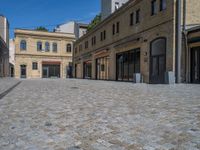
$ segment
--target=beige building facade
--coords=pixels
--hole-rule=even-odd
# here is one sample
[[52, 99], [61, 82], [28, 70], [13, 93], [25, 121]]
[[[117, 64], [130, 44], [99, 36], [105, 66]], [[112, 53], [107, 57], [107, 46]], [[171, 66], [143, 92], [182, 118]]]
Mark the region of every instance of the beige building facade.
[[[75, 42], [73, 59], [74, 63], [74, 76], [77, 78], [87, 78], [101, 80], [134, 81], [136, 76], [139, 76], [140, 80], [146, 83], [166, 83], [169, 78], [174, 78], [175, 70], [176, 28], [176, 0], [131, 0], [114, 13], [100, 23], [92, 30]], [[200, 14], [198, 10], [200, 8], [200, 4], [198, 0], [192, 0], [186, 7], [186, 25], [191, 26], [200, 24]], [[182, 81], [184, 81], [184, 75], [182, 75]]]
[[72, 67], [72, 63], [73, 43], [76, 37], [72, 34], [59, 33], [51, 32], [47, 32], [31, 30], [16, 29], [15, 32], [15, 41], [14, 39], [15, 45], [15, 77], [18, 78], [62, 78], [71, 77]]

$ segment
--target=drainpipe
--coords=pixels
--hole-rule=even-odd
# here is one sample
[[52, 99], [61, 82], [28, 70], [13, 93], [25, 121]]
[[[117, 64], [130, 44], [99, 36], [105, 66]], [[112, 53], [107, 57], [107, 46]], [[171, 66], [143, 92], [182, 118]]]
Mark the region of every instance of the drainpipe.
[[181, 21], [181, 0], [177, 0], [176, 3], [176, 56], [175, 54], [176, 60], [176, 83], [181, 83], [181, 53], [182, 47], [181, 49], [182, 45], [182, 36]]
[[189, 82], [189, 55], [188, 40], [188, 36], [187, 38], [188, 34], [186, 30], [186, 12], [187, 14], [186, 9], [186, 0], [183, 0], [183, 32], [184, 36], [185, 50], [185, 74], [186, 82]]

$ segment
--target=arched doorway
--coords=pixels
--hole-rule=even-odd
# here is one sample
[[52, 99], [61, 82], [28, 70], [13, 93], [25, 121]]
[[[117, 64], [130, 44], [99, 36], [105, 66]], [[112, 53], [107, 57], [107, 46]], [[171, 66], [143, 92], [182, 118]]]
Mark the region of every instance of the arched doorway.
[[155, 84], [164, 84], [165, 82], [166, 63], [166, 38], [161, 37], [163, 38], [158, 38], [152, 41], [150, 45], [150, 83]]

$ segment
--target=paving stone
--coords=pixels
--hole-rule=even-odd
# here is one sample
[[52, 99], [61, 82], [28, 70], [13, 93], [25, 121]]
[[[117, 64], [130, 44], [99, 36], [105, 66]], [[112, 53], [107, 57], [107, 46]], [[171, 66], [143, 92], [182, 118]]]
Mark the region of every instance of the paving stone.
[[[158, 150], [200, 150], [200, 85], [185, 84], [175, 85], [159, 85], [137, 84], [118, 82], [95, 81], [89, 80], [63, 79], [36, 79], [34, 80], [22, 80], [22, 83], [0, 100], [0, 149], [5, 150], [65, 150], [133, 150], [137, 149]], [[0, 91], [3, 91], [19, 81], [19, 80], [0, 79]]]

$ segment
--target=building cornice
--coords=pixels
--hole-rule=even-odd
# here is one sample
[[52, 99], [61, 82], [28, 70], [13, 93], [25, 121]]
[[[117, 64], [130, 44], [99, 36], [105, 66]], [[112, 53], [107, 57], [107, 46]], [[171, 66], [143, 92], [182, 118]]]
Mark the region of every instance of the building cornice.
[[23, 35], [34, 36], [38, 36], [42, 37], [40, 36], [49, 37], [60, 38], [64, 38], [75, 39], [75, 35], [74, 34], [66, 33], [49, 32], [41, 31], [34, 30], [20, 29], [15, 29], [14, 34], [15, 32], [15, 36]]
[[51, 57], [52, 59], [52, 57], [56, 58], [54, 57], [59, 58], [57, 57], [62, 58], [72, 58], [72, 56], [65, 56], [61, 55], [63, 56], [59, 55], [47, 55], [33, 54], [23, 54], [15, 53], [16, 56], [24, 56], [37, 57], [43, 57], [47, 58]]

